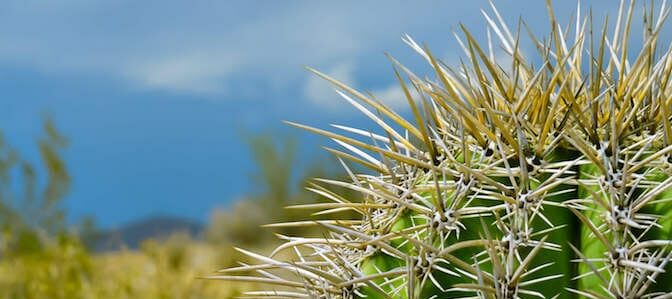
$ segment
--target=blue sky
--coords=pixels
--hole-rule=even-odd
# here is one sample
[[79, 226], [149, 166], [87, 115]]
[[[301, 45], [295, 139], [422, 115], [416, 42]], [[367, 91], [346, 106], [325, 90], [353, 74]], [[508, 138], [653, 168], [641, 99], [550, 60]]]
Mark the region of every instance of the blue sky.
[[[30, 159], [36, 158], [35, 140], [41, 133], [41, 117], [47, 112], [70, 141], [66, 156], [73, 178], [73, 188], [65, 203], [71, 222], [85, 215], [95, 215], [101, 226], [110, 227], [149, 215], [164, 214], [183, 216], [205, 223], [212, 207], [222, 206], [256, 190], [249, 179], [254, 167], [241, 136], [243, 132], [272, 132], [296, 136], [300, 141], [302, 158], [316, 157], [321, 150], [318, 145], [328, 142], [286, 127], [281, 120], [292, 120], [322, 127], [334, 122], [365, 126], [369, 123], [339, 98], [328, 85], [306, 72], [303, 66], [312, 66], [359, 88], [371, 91], [389, 104], [403, 110], [402, 98], [384, 53], [389, 53], [420, 73], [430, 75], [421, 59], [400, 40], [407, 32], [417, 41], [427, 43], [434, 53], [449, 63], [457, 61], [461, 55], [452, 35], [461, 21], [481, 39], [485, 38], [485, 21], [479, 9], [490, 9], [487, 1], [265, 1], [100, 1], [78, 0], [30, 1], [9, 1], [0, 3], [0, 126], [9, 141]], [[543, 34], [548, 26], [544, 1], [502, 0], [495, 3], [511, 26], [522, 16], [538, 34]], [[576, 6], [575, 1], [554, 1], [560, 21], [566, 22]], [[582, 1], [582, 7], [593, 6], [598, 15], [616, 11], [616, 2]]]

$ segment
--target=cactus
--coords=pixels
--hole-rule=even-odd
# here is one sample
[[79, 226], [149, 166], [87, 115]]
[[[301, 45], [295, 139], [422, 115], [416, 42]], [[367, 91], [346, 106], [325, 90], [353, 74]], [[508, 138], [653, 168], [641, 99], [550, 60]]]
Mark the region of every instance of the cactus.
[[[484, 13], [488, 28], [487, 46], [481, 45], [464, 25], [455, 36], [465, 55], [462, 64], [453, 68], [441, 62], [426, 48], [405, 35], [404, 41], [427, 61], [435, 73], [431, 79], [420, 78], [391, 57], [400, 86], [407, 99], [410, 113], [407, 118], [387, 107], [373, 95], [359, 92], [317, 71], [311, 70], [334, 85], [341, 96], [381, 128], [379, 133], [338, 125], [331, 131], [290, 123], [335, 141], [342, 149], [327, 149], [337, 156], [351, 178], [347, 181], [316, 179], [309, 189], [330, 202], [289, 207], [314, 211], [320, 215], [334, 215], [333, 219], [282, 223], [270, 226], [322, 226], [326, 231], [321, 237], [280, 236], [285, 242], [267, 256], [239, 249], [256, 263], [227, 269], [208, 278], [269, 284], [269, 289], [245, 294], [255, 298], [672, 298], [672, 279], [665, 273], [672, 254], [670, 198], [672, 191], [672, 47], [659, 52], [658, 41], [669, 7], [644, 7], [642, 47], [632, 48], [630, 38], [635, 2], [621, 1], [615, 23], [593, 23], [592, 16], [582, 17], [578, 6], [576, 21], [564, 28], [556, 21], [551, 4], [547, 2], [551, 34], [543, 40], [534, 36], [522, 21], [514, 31], [507, 26], [493, 4], [491, 14]], [[533, 59], [526, 58], [519, 45], [525, 35], [536, 49]], [[361, 199], [345, 198], [325, 185], [361, 192]], [[492, 48], [500, 46], [509, 58], [506, 64], [497, 59]], [[343, 210], [357, 213], [355, 220], [337, 217]]]

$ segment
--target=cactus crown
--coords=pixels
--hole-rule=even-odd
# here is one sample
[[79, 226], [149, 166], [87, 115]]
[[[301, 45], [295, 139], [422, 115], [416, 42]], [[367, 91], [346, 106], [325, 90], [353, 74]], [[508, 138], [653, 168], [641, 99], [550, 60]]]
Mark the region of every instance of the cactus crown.
[[[350, 176], [348, 181], [317, 179], [310, 189], [331, 202], [291, 207], [315, 210], [323, 216], [346, 210], [356, 212], [358, 218], [284, 223], [275, 225], [322, 225], [328, 232], [322, 237], [280, 236], [286, 241], [267, 257], [239, 249], [258, 263], [223, 270], [209, 278], [269, 284], [268, 290], [246, 293], [251, 298], [565, 298], [580, 296], [591, 298], [670, 298], [671, 279], [664, 273], [672, 254], [670, 196], [672, 192], [672, 49], [658, 50], [659, 33], [670, 10], [664, 3], [659, 10], [646, 6], [643, 11], [643, 40], [636, 56], [629, 44], [635, 1], [622, 1], [611, 32], [607, 21], [593, 27], [592, 16], [582, 17], [578, 7], [576, 22], [563, 28], [556, 20], [549, 2], [550, 36], [538, 40], [521, 21], [514, 32], [505, 23], [493, 4], [491, 14], [483, 13], [489, 27], [487, 46], [480, 45], [464, 25], [457, 38], [466, 58], [457, 68], [443, 64], [427, 49], [407, 36], [403, 40], [433, 67], [435, 79], [422, 79], [393, 59], [394, 69], [411, 110], [407, 120], [371, 95], [361, 93], [321, 73], [313, 71], [336, 86], [340, 95], [380, 127], [378, 133], [338, 125], [333, 132], [297, 124], [293, 125], [330, 138], [343, 148], [328, 150], [338, 157]], [[522, 37], [527, 35], [537, 51], [534, 66], [518, 48]], [[325, 184], [360, 191], [362, 199], [345, 198], [327, 188]], [[499, 65], [492, 50], [497, 43], [509, 57], [509, 65]], [[350, 169], [351, 162], [372, 170], [358, 175]]]

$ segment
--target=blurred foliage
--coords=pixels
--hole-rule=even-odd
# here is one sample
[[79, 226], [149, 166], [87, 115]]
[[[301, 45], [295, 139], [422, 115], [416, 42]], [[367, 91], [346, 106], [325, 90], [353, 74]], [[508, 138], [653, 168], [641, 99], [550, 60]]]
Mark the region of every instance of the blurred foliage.
[[0, 225], [4, 233], [0, 254], [6, 255], [14, 251], [23, 253], [39, 251], [46, 240], [46, 236], [62, 232], [65, 228], [64, 220], [65, 212], [60, 204], [70, 188], [70, 177], [61, 154], [67, 145], [67, 139], [60, 134], [51, 120], [46, 120], [43, 126], [44, 136], [39, 139], [38, 146], [41, 164], [39, 169], [28, 160], [21, 156], [4, 138], [0, 131]]
[[[284, 209], [287, 205], [309, 203], [320, 200], [317, 196], [305, 190], [305, 179], [312, 177], [338, 177], [340, 173], [323, 165], [335, 165], [318, 160], [306, 163], [304, 168], [297, 166], [297, 143], [292, 139], [263, 134], [246, 139], [257, 167], [252, 177], [254, 189], [227, 209], [220, 209], [213, 212], [203, 240], [196, 240], [186, 234], [176, 234], [164, 241], [146, 240], [139, 250], [96, 253], [90, 251], [100, 234], [94, 217], [85, 217], [75, 229], [66, 227], [62, 202], [70, 187], [70, 177], [62, 154], [69, 143], [48, 119], [44, 124], [43, 135], [38, 141], [40, 164], [34, 164], [11, 146], [0, 133], [0, 299], [6, 299], [153, 298], [233, 298], [252, 288], [251, 284], [227, 284], [197, 279], [219, 269], [231, 266], [242, 257], [230, 244], [242, 244], [259, 252], [269, 252], [277, 238], [259, 226], [270, 223], [303, 220], [308, 216], [296, 210]], [[277, 229], [278, 234], [303, 234], [319, 231], [316, 227], [301, 229]]]
[[76, 237], [61, 235], [56, 242], [38, 253], [27, 255], [20, 255], [0, 260], [0, 298], [5, 299], [80, 299], [154, 298], [177, 299], [233, 298], [252, 285], [242, 284], [220, 284], [198, 279], [199, 275], [212, 272], [212, 265], [229, 264], [235, 255], [229, 251], [192, 240], [187, 236], [177, 235], [163, 242], [146, 241], [140, 251], [125, 251], [94, 255], [89, 254]]
[[[286, 209], [286, 206], [313, 203], [321, 200], [319, 196], [305, 189], [311, 182], [311, 178], [342, 178], [345, 174], [340, 170], [329, 167], [338, 164], [333, 161], [324, 162], [333, 157], [308, 161], [297, 161], [297, 142], [291, 138], [269, 134], [263, 134], [247, 138], [247, 142], [258, 171], [251, 176], [254, 188], [253, 192], [246, 197], [236, 201], [231, 208], [223, 209], [217, 209], [213, 211], [206, 234], [206, 241], [216, 244], [233, 244], [249, 246], [256, 246], [275, 243], [279, 240], [266, 229], [260, 227], [267, 224], [305, 220], [309, 218], [304, 211], [293, 209]], [[315, 227], [307, 227], [299, 228], [275, 228], [273, 232], [285, 235], [305, 235], [318, 232], [322, 229]], [[340, 194], [353, 198], [360, 195], [353, 191], [339, 190]], [[340, 215], [346, 218], [350, 216], [350, 211]], [[304, 168], [298, 168], [300, 164], [305, 164]]]
[[258, 169], [256, 173], [252, 175], [252, 182], [257, 182], [261, 192], [261, 200], [268, 204], [274, 204], [268, 208], [282, 208], [285, 203], [292, 201], [293, 191], [291, 187], [292, 176], [295, 171], [295, 163], [297, 144], [295, 140], [291, 138], [283, 138], [279, 142], [269, 134], [263, 134], [247, 138], [248, 145]]

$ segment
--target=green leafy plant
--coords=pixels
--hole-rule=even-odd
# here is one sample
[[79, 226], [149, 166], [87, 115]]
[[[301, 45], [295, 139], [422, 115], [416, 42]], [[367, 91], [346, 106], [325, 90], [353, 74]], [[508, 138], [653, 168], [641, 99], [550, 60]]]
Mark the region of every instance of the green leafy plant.
[[[635, 3], [622, 1], [614, 23], [594, 24], [591, 15], [582, 17], [578, 8], [576, 21], [564, 28], [557, 22], [549, 2], [550, 36], [537, 39], [522, 21], [513, 31], [507, 26], [493, 4], [491, 14], [483, 13], [489, 27], [487, 45], [479, 44], [467, 28], [460, 26], [461, 35], [455, 34], [466, 58], [455, 68], [439, 61], [429, 50], [406, 35], [404, 41], [427, 61], [435, 72], [433, 80], [419, 77], [392, 58], [399, 84], [409, 103], [410, 118], [396, 112], [371, 95], [360, 92], [319, 72], [314, 73], [332, 83], [342, 97], [378, 125], [381, 133], [337, 125], [336, 132], [290, 123], [295, 126], [328, 137], [343, 148], [329, 150], [338, 157], [351, 177], [346, 181], [319, 179], [310, 189], [330, 202], [293, 206], [323, 215], [353, 210], [359, 217], [297, 222], [279, 225], [320, 225], [326, 230], [322, 237], [280, 236], [287, 241], [267, 256], [238, 249], [257, 262], [223, 270], [209, 278], [269, 284], [269, 289], [245, 293], [252, 298], [575, 298], [672, 298], [672, 280], [665, 272], [672, 255], [670, 195], [672, 191], [672, 86], [672, 49], [657, 50], [661, 30], [670, 10], [664, 3], [659, 11], [643, 8], [643, 40], [637, 54], [630, 40]], [[362, 200], [355, 200], [325, 189], [327, 185], [360, 192]], [[535, 57], [528, 59], [519, 48], [525, 34], [537, 51]], [[499, 45], [508, 58], [504, 63], [492, 49]], [[354, 163], [371, 170], [357, 175], [350, 167]]]

